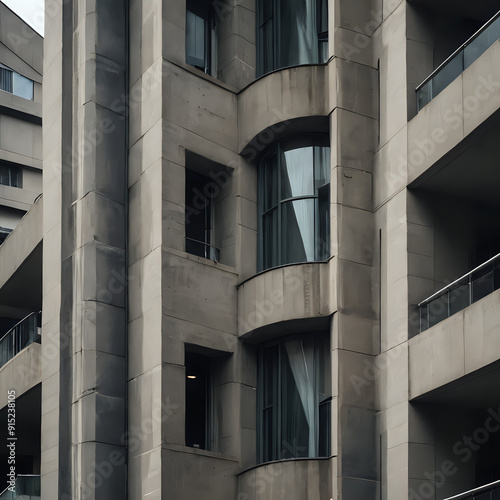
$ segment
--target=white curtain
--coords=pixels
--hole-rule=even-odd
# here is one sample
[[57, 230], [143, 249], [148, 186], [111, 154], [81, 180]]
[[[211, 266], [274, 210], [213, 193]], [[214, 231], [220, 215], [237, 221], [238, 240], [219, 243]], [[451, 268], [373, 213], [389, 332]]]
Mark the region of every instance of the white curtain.
[[286, 350], [293, 375], [295, 384], [304, 410], [309, 428], [308, 451], [307, 456], [314, 457], [318, 455], [318, 429], [316, 423], [316, 410], [318, 406], [317, 393], [315, 390], [314, 377], [314, 341], [306, 341], [296, 340], [285, 342]]

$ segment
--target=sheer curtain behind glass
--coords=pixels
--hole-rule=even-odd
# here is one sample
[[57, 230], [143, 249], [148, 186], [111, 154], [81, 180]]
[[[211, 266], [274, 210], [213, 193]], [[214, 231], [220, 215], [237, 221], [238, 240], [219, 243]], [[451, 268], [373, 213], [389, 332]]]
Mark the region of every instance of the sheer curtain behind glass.
[[[317, 423], [318, 395], [315, 389], [315, 379], [314, 340], [292, 340], [285, 343], [286, 354], [293, 378], [288, 381], [288, 385], [293, 387], [287, 391], [287, 396], [295, 390], [298, 394], [299, 401], [294, 400], [293, 397], [286, 397], [287, 403], [283, 409], [283, 427], [291, 432], [282, 436], [285, 445], [290, 447], [295, 452], [294, 456], [314, 457], [318, 456], [318, 428]], [[305, 416], [305, 423], [300, 418], [301, 414]]]
[[285, 67], [318, 62], [318, 51], [316, 13], [316, 0], [283, 0], [279, 2], [280, 8], [280, 38], [279, 42], [280, 58], [280, 66]]

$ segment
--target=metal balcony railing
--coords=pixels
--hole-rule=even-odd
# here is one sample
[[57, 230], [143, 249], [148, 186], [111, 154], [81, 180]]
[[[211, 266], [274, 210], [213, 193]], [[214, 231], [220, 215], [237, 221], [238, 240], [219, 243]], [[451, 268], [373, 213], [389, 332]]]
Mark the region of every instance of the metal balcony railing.
[[420, 316], [420, 332], [424, 331], [443, 320], [460, 311], [491, 293], [500, 288], [500, 254], [498, 254], [487, 261], [435, 293], [418, 304]]
[[41, 312], [34, 312], [27, 316], [8, 331], [0, 340], [0, 368], [4, 365], [17, 354], [31, 343], [36, 342], [40, 343], [41, 339], [40, 333], [41, 323]]
[[12, 492], [8, 487], [0, 494], [0, 500], [41, 500], [41, 486], [40, 475], [18, 475], [16, 478], [16, 482]]
[[186, 237], [186, 252], [215, 262], [219, 262], [220, 258], [220, 251], [219, 249], [204, 242], [196, 240]]
[[500, 480], [459, 494], [451, 497], [444, 500], [500, 500]]
[[435, 97], [476, 60], [495, 42], [500, 38], [500, 11], [490, 20], [484, 26], [462, 45], [417, 87], [417, 108], [418, 112]]

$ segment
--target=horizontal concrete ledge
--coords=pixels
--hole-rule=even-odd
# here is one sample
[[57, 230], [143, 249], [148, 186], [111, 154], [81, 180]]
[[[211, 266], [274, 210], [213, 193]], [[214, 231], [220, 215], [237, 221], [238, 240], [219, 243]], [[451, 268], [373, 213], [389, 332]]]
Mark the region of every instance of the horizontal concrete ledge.
[[412, 183], [445, 155], [451, 151], [465, 138], [493, 114], [500, 106], [500, 68], [496, 62], [500, 56], [500, 44], [498, 40], [470, 66], [417, 114], [408, 124], [408, 147], [407, 151], [408, 165], [408, 184]]
[[43, 211], [43, 197], [39, 197], [28, 212], [26, 213], [17, 226], [0, 247], [0, 288], [4, 285], [43, 239], [43, 225], [42, 221]]
[[333, 477], [333, 465], [334, 458], [322, 459], [309, 458], [301, 460], [278, 461], [260, 465], [245, 471], [238, 475], [238, 498], [250, 498], [254, 500], [276, 498], [284, 498], [283, 491], [287, 491], [286, 500], [310, 500], [336, 497], [332, 489]]
[[37, 343], [32, 343], [21, 351], [0, 369], [0, 409], [4, 407], [7, 403], [8, 390], [15, 390], [17, 399], [42, 381], [42, 345]]
[[500, 290], [497, 290], [463, 310], [446, 319], [422, 333], [412, 338], [409, 342], [409, 399], [414, 399], [486, 366], [500, 359]]
[[243, 336], [267, 326], [287, 321], [317, 318], [328, 318], [334, 311], [334, 300], [331, 300], [334, 279], [331, 274], [334, 268], [334, 258], [326, 263], [308, 263], [276, 268], [260, 274], [240, 285], [238, 289], [238, 335]]

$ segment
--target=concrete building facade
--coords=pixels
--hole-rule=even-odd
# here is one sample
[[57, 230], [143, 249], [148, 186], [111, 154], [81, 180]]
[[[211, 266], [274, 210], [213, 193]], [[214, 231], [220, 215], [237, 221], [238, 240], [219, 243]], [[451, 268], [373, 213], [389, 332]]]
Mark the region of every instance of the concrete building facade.
[[[500, 249], [497, 157], [500, 111], [500, 19], [495, 2], [408, 0], [272, 0], [149, 0], [69, 1], [46, 0], [46, 33], [43, 49], [43, 195], [0, 247], [0, 307], [33, 275], [43, 276], [27, 312], [43, 312], [9, 329], [0, 344], [31, 334], [8, 352], [0, 371], [0, 424], [6, 429], [9, 390], [15, 390], [20, 456], [18, 494], [45, 499], [193, 499], [202, 496], [222, 500], [403, 499], [496, 498], [500, 493], [500, 392], [497, 381], [500, 368]], [[26, 55], [10, 48], [1, 64], [34, 81], [35, 103], [11, 95], [12, 109], [35, 106], [39, 80], [10, 61]], [[32, 147], [4, 153], [9, 163], [20, 155], [36, 157], [25, 168], [40, 166]]]

